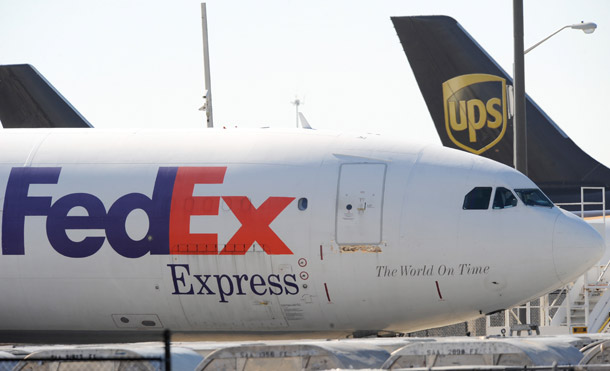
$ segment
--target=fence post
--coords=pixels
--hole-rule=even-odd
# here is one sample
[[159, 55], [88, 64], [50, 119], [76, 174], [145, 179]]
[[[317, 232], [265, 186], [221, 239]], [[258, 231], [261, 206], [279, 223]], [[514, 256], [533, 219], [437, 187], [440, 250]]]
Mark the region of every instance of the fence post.
[[169, 329], [166, 329], [163, 334], [164, 341], [165, 355], [164, 359], [165, 361], [165, 371], [171, 371], [171, 351], [170, 353], [171, 347], [171, 333]]

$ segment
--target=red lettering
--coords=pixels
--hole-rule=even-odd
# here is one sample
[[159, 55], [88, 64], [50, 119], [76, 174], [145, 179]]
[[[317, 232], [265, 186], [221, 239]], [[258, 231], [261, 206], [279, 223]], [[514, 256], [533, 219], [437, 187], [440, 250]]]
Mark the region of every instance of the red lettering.
[[170, 254], [197, 255], [217, 254], [217, 233], [204, 233], [190, 234], [190, 217], [194, 215], [218, 215], [220, 196], [193, 196], [194, 184], [219, 184], [223, 183], [227, 167], [179, 167], [176, 176], [171, 203], [169, 236], [170, 248]]
[[266, 253], [276, 255], [293, 253], [268, 225], [294, 200], [294, 197], [269, 197], [258, 209], [253, 206], [248, 198], [244, 196], [222, 197], [242, 225], [219, 254], [226, 255], [244, 255], [254, 242], [258, 242]]

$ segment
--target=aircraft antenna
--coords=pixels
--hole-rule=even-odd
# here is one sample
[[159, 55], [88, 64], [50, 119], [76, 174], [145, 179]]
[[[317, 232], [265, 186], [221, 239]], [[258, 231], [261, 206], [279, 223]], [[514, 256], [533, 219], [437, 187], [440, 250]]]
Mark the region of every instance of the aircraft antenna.
[[305, 103], [296, 96], [295, 95], [295, 100], [290, 103], [295, 106], [296, 112], [296, 126], [298, 129], [299, 125], [299, 112], [300, 114], [299, 107], [301, 105]]

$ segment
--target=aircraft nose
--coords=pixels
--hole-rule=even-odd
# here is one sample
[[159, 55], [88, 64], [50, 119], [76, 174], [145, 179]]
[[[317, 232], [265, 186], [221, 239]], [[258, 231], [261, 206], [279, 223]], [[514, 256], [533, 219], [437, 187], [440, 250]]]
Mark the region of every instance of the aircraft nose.
[[553, 257], [557, 276], [562, 283], [567, 284], [573, 281], [601, 259], [604, 253], [605, 245], [603, 240], [599, 233], [595, 230], [583, 220], [575, 215], [562, 210], [562, 214], [556, 218], [553, 237]]

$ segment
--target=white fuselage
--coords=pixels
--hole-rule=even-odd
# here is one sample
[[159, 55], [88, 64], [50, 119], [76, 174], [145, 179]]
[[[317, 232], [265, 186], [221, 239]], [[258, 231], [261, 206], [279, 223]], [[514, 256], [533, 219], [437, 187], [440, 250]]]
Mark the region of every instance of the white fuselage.
[[0, 331], [131, 331], [141, 329], [205, 332], [295, 331], [413, 330], [453, 323], [519, 304], [571, 281], [599, 259], [602, 252], [601, 238], [585, 223], [554, 208], [525, 206], [521, 201], [512, 209], [462, 210], [465, 195], [475, 187], [537, 188], [526, 176], [493, 161], [449, 149], [421, 145], [369, 135], [362, 136], [302, 130], [105, 131], [97, 129], [1, 130], [0, 189], [2, 212], [2, 247], [0, 264]]

